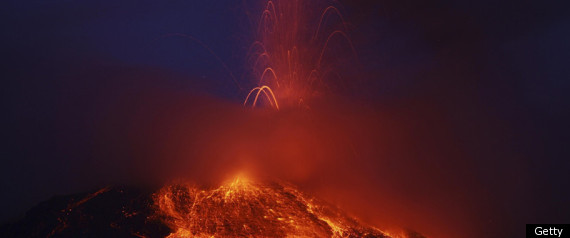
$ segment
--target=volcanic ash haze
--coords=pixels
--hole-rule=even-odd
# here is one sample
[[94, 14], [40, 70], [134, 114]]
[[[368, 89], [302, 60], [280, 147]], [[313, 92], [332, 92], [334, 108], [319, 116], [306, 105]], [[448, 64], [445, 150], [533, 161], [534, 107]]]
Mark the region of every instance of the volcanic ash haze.
[[[444, 125], [437, 125], [438, 118], [433, 113], [433, 105], [418, 103], [414, 105], [418, 110], [411, 111], [387, 107], [374, 109], [354, 103], [328, 103], [311, 110], [250, 110], [234, 104], [222, 102], [212, 98], [196, 98], [181, 94], [170, 94], [159, 103], [149, 103], [147, 108], [137, 111], [136, 124], [112, 133], [126, 136], [122, 138], [114, 138], [134, 149], [134, 160], [123, 159], [133, 176], [143, 180], [154, 180], [169, 181], [182, 178], [207, 187], [216, 187], [242, 171], [257, 177], [277, 178], [298, 185], [301, 190], [334, 204], [366, 223], [387, 231], [397, 227], [406, 227], [430, 236], [453, 237], [468, 230], [470, 217], [477, 213], [470, 207], [476, 204], [475, 199], [464, 195], [480, 189], [470, 176], [461, 175], [469, 170], [469, 161], [455, 160], [464, 156], [459, 149], [451, 149], [446, 145], [453, 144], [453, 138], [441, 135], [440, 131], [445, 129]], [[431, 123], [427, 126], [416, 121], [417, 116]], [[439, 227], [449, 227], [443, 233]], [[116, 160], [110, 167], [119, 166]], [[133, 110], [123, 106], [120, 110]]]

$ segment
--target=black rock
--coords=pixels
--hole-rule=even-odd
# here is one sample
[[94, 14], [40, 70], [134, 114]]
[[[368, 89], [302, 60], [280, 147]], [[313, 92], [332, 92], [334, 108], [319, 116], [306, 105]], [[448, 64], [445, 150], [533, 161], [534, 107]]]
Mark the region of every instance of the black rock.
[[66, 196], [57, 196], [41, 203], [27, 212], [23, 219], [15, 223], [5, 224], [0, 227], [0, 237], [164, 237], [171, 232], [169, 228], [154, 216], [153, 211], [152, 191], [130, 187], [107, 187], [91, 193], [84, 193]]

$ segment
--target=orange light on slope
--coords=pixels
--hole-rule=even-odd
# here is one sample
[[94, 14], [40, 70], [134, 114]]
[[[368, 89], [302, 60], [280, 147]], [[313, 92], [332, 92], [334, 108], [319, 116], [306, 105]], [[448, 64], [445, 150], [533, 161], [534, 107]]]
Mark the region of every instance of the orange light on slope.
[[154, 195], [159, 214], [160, 214], [173, 231], [168, 237], [234, 237], [238, 236], [275, 237], [390, 237], [385, 233], [375, 228], [364, 226], [354, 219], [349, 217], [336, 208], [302, 193], [289, 184], [275, 182], [267, 183], [257, 182], [242, 176], [237, 178], [214, 189], [203, 189], [187, 184], [177, 184], [164, 187]]

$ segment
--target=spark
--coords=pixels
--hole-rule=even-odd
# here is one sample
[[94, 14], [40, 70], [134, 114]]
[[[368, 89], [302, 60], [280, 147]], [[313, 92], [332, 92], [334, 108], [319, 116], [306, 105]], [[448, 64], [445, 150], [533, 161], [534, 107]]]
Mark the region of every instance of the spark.
[[351, 40], [345, 32], [338, 30], [336, 30], [328, 36], [324, 46], [321, 52], [319, 59], [317, 63], [317, 67], [319, 67], [321, 65], [322, 59], [330, 41], [333, 36], [338, 35], [342, 36], [343, 38], [347, 40], [349, 44], [354, 55], [356, 56], [356, 50], [355, 50]]
[[[311, 21], [310, 11], [305, 11], [299, 1], [277, 1], [269, 0], [262, 11], [257, 27], [258, 39], [252, 43], [247, 54], [252, 56], [250, 63], [254, 77], [258, 77], [256, 82], [245, 98], [243, 105], [250, 105], [254, 108], [258, 105], [259, 95], [263, 93], [263, 100], [267, 100], [269, 105], [278, 111], [282, 102], [286, 105], [303, 105], [322, 87], [327, 88], [323, 83], [323, 79], [328, 73], [324, 66], [334, 69], [334, 65], [326, 65], [324, 57], [331, 46], [330, 41], [336, 37], [344, 38], [355, 59], [359, 58], [348, 34], [348, 25], [340, 11], [337, 7], [330, 5], [324, 8], [318, 16], [316, 28], [313, 32], [308, 28], [301, 26]], [[330, 19], [333, 14], [339, 22], [337, 26]], [[320, 35], [327, 34], [324, 39], [320, 40]]]
[[265, 85], [264, 86], [258, 87], [253, 88], [249, 93], [246, 98], [244, 102], [244, 107], [249, 100], [249, 98], [253, 92], [257, 92], [255, 96], [255, 98], [252, 104], [252, 107], [255, 107], [257, 103], [259, 95], [263, 92], [266, 97], [272, 106], [273, 106], [278, 110], [279, 110], [279, 106], [274, 94], [270, 87], [269, 87]]
[[346, 22], [345, 22], [343, 17], [339, 10], [335, 7], [333, 6], [329, 6], [322, 12], [317, 29], [314, 34], [313, 39], [316, 39], [320, 30], [321, 27], [325, 19], [324, 19], [326, 14], [330, 12], [334, 12], [340, 19], [343, 25], [345, 31], [348, 31], [348, 28]]

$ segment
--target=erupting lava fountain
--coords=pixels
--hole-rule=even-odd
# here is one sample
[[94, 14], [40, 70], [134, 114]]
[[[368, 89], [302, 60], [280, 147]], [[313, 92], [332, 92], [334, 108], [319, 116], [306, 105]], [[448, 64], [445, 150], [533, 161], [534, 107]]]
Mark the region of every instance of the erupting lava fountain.
[[312, 8], [307, 1], [273, 1], [269, 0], [266, 5], [260, 17], [257, 29], [257, 40], [250, 46], [248, 63], [252, 70], [252, 77], [256, 79], [256, 86], [251, 89], [242, 104], [255, 107], [263, 100], [268, 105], [278, 110], [285, 105], [305, 105], [308, 100], [322, 93], [327, 87], [323, 79], [333, 76], [339, 77], [339, 72], [334, 68], [338, 66], [330, 62], [336, 57], [327, 55], [339, 52], [331, 52], [331, 42], [341, 40], [346, 47], [351, 57], [357, 61], [356, 52], [347, 33], [348, 27], [337, 7], [333, 6], [326, 6], [317, 19], [311, 19], [311, 14], [306, 10]]

